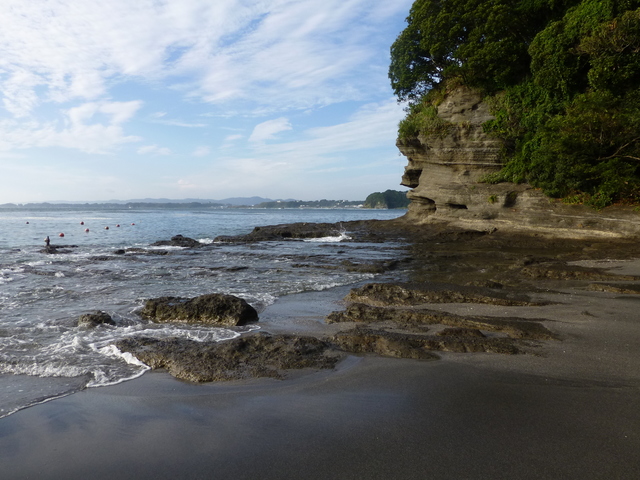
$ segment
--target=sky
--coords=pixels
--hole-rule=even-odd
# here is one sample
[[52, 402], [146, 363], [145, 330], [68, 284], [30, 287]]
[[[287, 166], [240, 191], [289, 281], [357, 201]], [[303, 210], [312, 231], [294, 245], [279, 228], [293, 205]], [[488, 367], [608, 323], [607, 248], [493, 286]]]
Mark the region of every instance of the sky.
[[406, 161], [395, 145], [398, 121], [405, 115], [393, 94], [388, 80], [389, 48], [404, 27], [412, 0], [1, 0], [0, 5], [0, 203], [56, 201], [101, 201], [149, 198], [204, 199], [257, 196], [271, 198], [363, 200], [370, 193], [389, 189], [406, 190], [399, 185]]

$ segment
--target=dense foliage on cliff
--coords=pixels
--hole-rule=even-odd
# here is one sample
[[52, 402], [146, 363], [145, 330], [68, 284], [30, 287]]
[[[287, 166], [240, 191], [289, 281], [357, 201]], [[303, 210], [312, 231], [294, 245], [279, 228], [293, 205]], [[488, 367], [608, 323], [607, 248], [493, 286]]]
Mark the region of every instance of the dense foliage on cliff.
[[395, 92], [400, 100], [409, 102], [407, 118], [400, 125], [399, 137], [446, 132], [446, 126], [437, 120], [436, 107], [448, 90], [460, 84], [478, 88], [486, 95], [496, 119], [485, 124], [485, 129], [505, 140], [505, 167], [492, 181], [529, 182], [551, 196], [570, 198], [599, 207], [618, 201], [640, 201], [640, 0], [416, 0], [407, 19], [408, 25], [392, 46], [389, 75]]
[[393, 190], [387, 190], [384, 192], [376, 192], [368, 195], [364, 203], [365, 208], [393, 209], [400, 208], [407, 208], [409, 204], [409, 200], [407, 199], [406, 192], [402, 192]]

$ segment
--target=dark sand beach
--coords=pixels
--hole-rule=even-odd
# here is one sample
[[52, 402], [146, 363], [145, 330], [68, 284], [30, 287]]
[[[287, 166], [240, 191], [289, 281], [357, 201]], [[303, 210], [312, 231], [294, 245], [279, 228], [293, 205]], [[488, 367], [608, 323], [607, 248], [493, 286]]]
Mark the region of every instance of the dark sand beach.
[[[284, 380], [260, 379], [196, 385], [178, 381], [163, 371], [152, 371], [138, 379], [111, 387], [93, 388], [30, 408], [0, 420], [0, 471], [5, 479], [298, 479], [640, 479], [640, 295], [590, 291], [575, 283], [548, 280], [531, 298], [552, 303], [537, 307], [465, 304], [438, 304], [430, 307], [454, 313], [544, 318], [546, 326], [559, 334], [562, 340], [538, 342], [533, 353], [519, 355], [439, 352], [439, 360], [411, 360], [367, 355], [346, 357], [335, 370], [294, 372]], [[262, 329], [269, 332], [292, 331], [312, 334], [336, 327], [322, 322], [329, 312], [343, 308], [340, 302], [348, 287], [284, 297], [261, 314]], [[614, 274], [640, 275], [640, 261], [629, 258], [615, 262], [601, 259], [591, 263]]]

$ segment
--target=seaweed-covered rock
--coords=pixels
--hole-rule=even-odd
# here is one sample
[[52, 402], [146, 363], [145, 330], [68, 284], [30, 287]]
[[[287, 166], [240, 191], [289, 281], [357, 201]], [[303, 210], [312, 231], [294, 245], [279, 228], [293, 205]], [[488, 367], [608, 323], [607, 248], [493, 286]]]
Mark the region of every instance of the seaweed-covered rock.
[[78, 319], [78, 326], [95, 327], [102, 324], [115, 325], [115, 323], [109, 314], [103, 311], [97, 311], [81, 315]]
[[256, 334], [245, 336], [222, 342], [198, 342], [182, 338], [159, 339], [146, 337], [140, 337], [124, 339], [116, 343], [116, 347], [124, 352], [128, 352], [152, 368], [165, 368], [172, 375], [179, 379], [196, 382], [226, 381], [254, 377], [264, 377], [281, 378], [284, 370], [308, 368], [322, 369], [333, 368], [342, 355], [331, 350], [330, 344], [314, 337], [291, 335], [272, 335], [260, 332]]
[[254, 322], [258, 320], [257, 311], [243, 299], [232, 295], [213, 293], [192, 298], [170, 297], [163, 297], [147, 300], [139, 315], [156, 322], [168, 322], [201, 323], [225, 326], [235, 326], [244, 325], [249, 322]]

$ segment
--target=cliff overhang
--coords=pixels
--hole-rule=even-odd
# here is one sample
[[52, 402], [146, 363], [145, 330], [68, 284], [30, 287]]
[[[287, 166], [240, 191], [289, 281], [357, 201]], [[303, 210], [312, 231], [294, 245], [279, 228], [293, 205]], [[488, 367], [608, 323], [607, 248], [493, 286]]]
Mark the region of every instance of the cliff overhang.
[[491, 184], [481, 181], [488, 175], [499, 171], [503, 166], [502, 154], [503, 146], [502, 141], [484, 131], [483, 124], [493, 118], [488, 105], [477, 91], [467, 87], [459, 87], [445, 96], [437, 108], [438, 117], [448, 123], [447, 132], [397, 139], [399, 151], [408, 158], [401, 184], [412, 189], [407, 193], [410, 203], [406, 219], [415, 223], [447, 222], [454, 225], [489, 230], [497, 228], [516, 230], [532, 230], [541, 234], [572, 237], [605, 236], [640, 236], [640, 214], [631, 208], [613, 207], [600, 211], [581, 205], [569, 205], [555, 199], [551, 199], [530, 185], [507, 183]]

